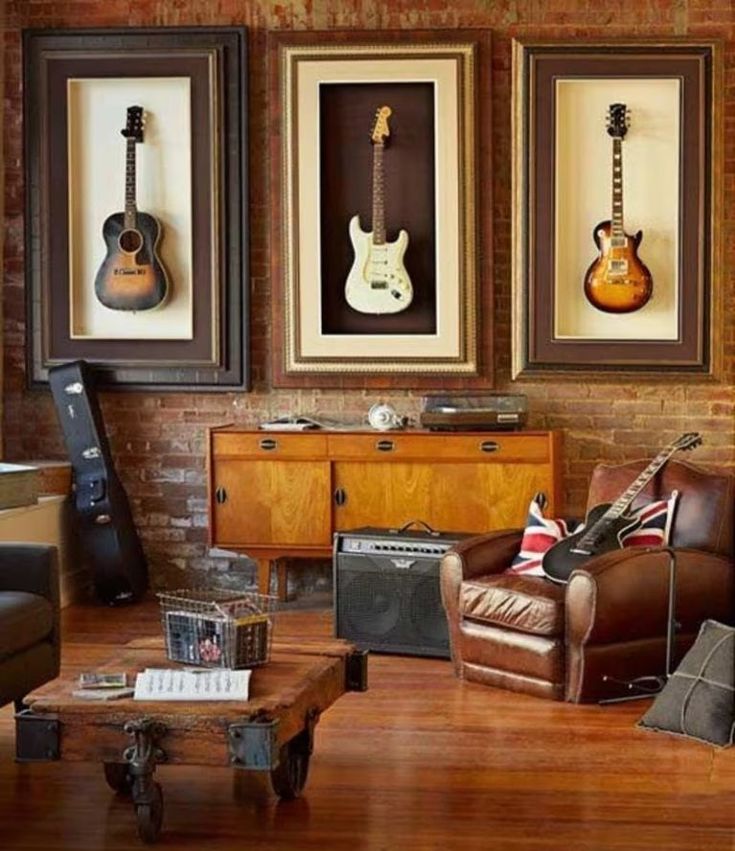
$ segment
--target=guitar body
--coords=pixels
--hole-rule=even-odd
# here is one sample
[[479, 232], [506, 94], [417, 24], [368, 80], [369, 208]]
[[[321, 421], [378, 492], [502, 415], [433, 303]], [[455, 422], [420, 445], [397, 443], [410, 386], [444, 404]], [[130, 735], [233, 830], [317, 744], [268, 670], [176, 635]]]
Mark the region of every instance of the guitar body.
[[637, 521], [627, 516], [623, 515], [608, 524], [605, 534], [590, 549], [594, 552], [576, 552], [580, 540], [600, 519], [611, 506], [611, 504], [601, 504], [590, 510], [583, 528], [579, 531], [553, 545], [543, 556], [542, 568], [546, 577], [557, 583], [565, 584], [574, 569], [581, 567], [592, 558], [603, 553], [622, 548], [621, 540], [624, 533], [635, 526]]
[[373, 243], [373, 233], [362, 231], [358, 216], [354, 215], [350, 221], [349, 232], [355, 256], [345, 287], [345, 297], [350, 307], [362, 313], [377, 314], [397, 313], [407, 308], [413, 299], [413, 288], [403, 260], [408, 244], [408, 233], [402, 229], [395, 241], [377, 245]]
[[584, 291], [589, 302], [598, 309], [610, 313], [629, 313], [637, 311], [645, 305], [651, 297], [653, 286], [651, 273], [638, 256], [637, 250], [642, 238], [642, 230], [633, 235], [625, 233], [623, 237], [614, 239], [612, 235], [612, 222], [606, 221], [597, 225], [593, 232], [593, 237], [601, 256], [590, 265], [585, 277]]
[[97, 273], [95, 280], [95, 292], [100, 302], [110, 309], [125, 311], [145, 311], [159, 307], [166, 299], [168, 292], [168, 279], [164, 268], [157, 254], [157, 247], [161, 233], [160, 225], [155, 217], [147, 213], [135, 212], [135, 228], [125, 228], [123, 212], [109, 215], [103, 226], [103, 236], [107, 249], [107, 254]]

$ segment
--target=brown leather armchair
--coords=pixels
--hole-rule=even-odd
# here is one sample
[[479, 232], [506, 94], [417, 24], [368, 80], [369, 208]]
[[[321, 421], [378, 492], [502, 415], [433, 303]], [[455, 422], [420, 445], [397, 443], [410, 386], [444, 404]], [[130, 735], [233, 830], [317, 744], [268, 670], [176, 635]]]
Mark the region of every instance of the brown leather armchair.
[[[667, 550], [647, 548], [622, 549], [594, 557], [582, 569], [574, 570], [566, 587], [539, 577], [505, 574], [520, 546], [522, 530], [495, 532], [465, 540], [444, 556], [441, 567], [442, 598], [448, 618], [452, 658], [457, 674], [462, 678], [548, 698], [581, 703], [626, 694], [627, 689], [604, 677], [626, 680], [641, 676], [665, 673], [669, 562]], [[671, 539], [677, 558], [676, 663], [692, 643], [702, 620], [709, 618], [732, 623], [735, 616], [735, 571], [733, 562], [735, 511], [735, 477], [723, 471], [709, 470], [686, 463], [670, 461], [634, 502], [634, 507], [669, 495], [674, 488], [680, 492]], [[599, 465], [593, 472], [588, 498], [588, 508], [615, 500], [646, 466], [646, 461], [616, 466]]]

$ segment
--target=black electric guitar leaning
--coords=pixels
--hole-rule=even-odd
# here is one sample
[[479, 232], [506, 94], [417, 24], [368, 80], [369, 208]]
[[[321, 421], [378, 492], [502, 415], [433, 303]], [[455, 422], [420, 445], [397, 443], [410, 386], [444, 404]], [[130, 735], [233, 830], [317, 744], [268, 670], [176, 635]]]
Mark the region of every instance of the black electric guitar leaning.
[[143, 107], [133, 105], [127, 109], [127, 123], [121, 133], [126, 139], [125, 209], [109, 216], [104, 223], [102, 231], [108, 252], [95, 277], [95, 292], [100, 302], [110, 309], [126, 311], [142, 311], [154, 309], [164, 302], [168, 293], [168, 277], [157, 253], [157, 247], [161, 234], [161, 227], [154, 215], [136, 210], [136, 145], [143, 142]]
[[603, 504], [596, 506], [589, 511], [584, 527], [579, 531], [553, 545], [543, 556], [542, 568], [546, 577], [558, 583], [566, 583], [573, 570], [584, 565], [589, 559], [602, 553], [622, 548], [621, 540], [625, 532], [634, 527], [637, 522], [626, 513], [633, 501], [646, 485], [677, 451], [690, 450], [701, 444], [703, 440], [698, 433], [686, 433], [663, 449], [624, 492], [611, 504]]

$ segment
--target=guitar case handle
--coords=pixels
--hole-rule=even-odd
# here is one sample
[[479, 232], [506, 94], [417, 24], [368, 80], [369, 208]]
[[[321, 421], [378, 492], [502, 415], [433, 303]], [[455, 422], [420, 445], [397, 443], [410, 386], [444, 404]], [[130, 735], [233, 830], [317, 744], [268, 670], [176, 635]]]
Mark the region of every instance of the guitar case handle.
[[393, 534], [400, 534], [406, 531], [414, 525], [421, 527], [432, 536], [439, 536], [440, 532], [432, 528], [429, 524], [422, 520], [418, 519], [414, 519], [405, 523], [398, 529], [392, 529], [389, 531]]

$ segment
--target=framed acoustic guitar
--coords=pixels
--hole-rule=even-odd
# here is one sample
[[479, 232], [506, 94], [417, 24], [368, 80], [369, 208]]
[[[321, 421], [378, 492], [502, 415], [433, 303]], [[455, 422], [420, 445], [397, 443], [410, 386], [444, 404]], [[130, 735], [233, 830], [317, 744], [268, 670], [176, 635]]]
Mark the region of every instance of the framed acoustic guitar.
[[397, 313], [404, 310], [411, 304], [413, 297], [413, 287], [403, 261], [409, 238], [406, 230], [401, 229], [395, 241], [389, 243], [386, 238], [385, 217], [385, 197], [384, 152], [390, 132], [388, 122], [393, 109], [386, 105], [377, 110], [371, 137], [373, 149], [372, 198], [372, 231], [362, 231], [359, 215], [354, 215], [349, 224], [349, 232], [355, 256], [345, 286], [345, 297], [350, 307], [362, 313], [373, 314]]
[[161, 237], [161, 225], [151, 213], [138, 211], [136, 200], [136, 146], [144, 141], [144, 109], [139, 106], [130, 106], [127, 111], [127, 122], [121, 133], [126, 140], [125, 203], [124, 211], [111, 214], [104, 222], [102, 233], [106, 246], [106, 255], [95, 277], [95, 293], [100, 302], [110, 309], [124, 311], [146, 311], [161, 307], [169, 293], [168, 276], [156, 250]]
[[650, 300], [653, 289], [653, 281], [650, 271], [638, 256], [638, 249], [643, 235], [640, 229], [634, 236], [625, 231], [623, 220], [623, 142], [630, 124], [630, 113], [624, 103], [612, 103], [607, 112], [607, 132], [612, 138], [612, 219], [598, 223], [593, 232], [593, 238], [600, 254], [587, 271], [584, 283], [584, 292], [589, 302], [599, 310], [611, 313], [630, 313], [640, 309]]

